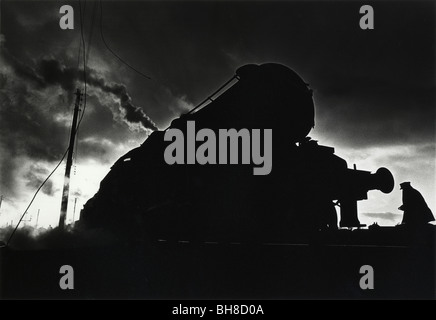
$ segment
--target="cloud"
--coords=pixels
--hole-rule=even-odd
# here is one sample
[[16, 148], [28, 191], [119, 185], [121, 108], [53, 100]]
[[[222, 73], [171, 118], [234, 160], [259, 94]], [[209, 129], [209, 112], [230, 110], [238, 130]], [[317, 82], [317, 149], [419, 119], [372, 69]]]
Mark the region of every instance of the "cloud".
[[2, 193], [7, 192], [8, 195], [12, 196], [12, 197], [16, 195], [17, 180], [15, 175], [16, 171], [21, 165], [19, 159], [13, 156], [4, 146], [0, 144], [0, 189]]
[[[38, 69], [36, 70], [18, 60], [6, 52], [5, 56], [17, 75], [36, 84], [40, 89], [55, 85], [59, 85], [69, 97], [69, 102], [72, 102], [73, 93], [79, 82], [83, 83], [85, 79], [84, 77], [83, 70], [79, 70], [74, 67], [67, 67], [62, 65], [60, 61], [53, 59], [43, 59], [38, 64]], [[87, 69], [86, 80], [88, 84], [100, 89], [104, 92], [113, 94], [120, 100], [120, 108], [123, 114], [127, 124], [136, 123], [141, 124], [144, 129], [157, 130], [156, 124], [148, 117], [142, 109], [134, 105], [130, 96], [125, 86], [121, 84], [106, 82], [102, 77], [98, 77], [96, 71], [92, 69]]]
[[[73, 228], [69, 225], [67, 229], [51, 228], [46, 229], [42, 228], [37, 229], [29, 226], [18, 228], [9, 242], [9, 247], [15, 249], [33, 250], [48, 249], [84, 248], [93, 246], [106, 245], [113, 245], [116, 238], [113, 234], [107, 231], [99, 229], [94, 229], [91, 231], [81, 229], [77, 227]], [[13, 227], [9, 227], [5, 228], [0, 228], [0, 241], [7, 242], [13, 231]]]
[[71, 194], [71, 196], [77, 198], [82, 196], [83, 194], [81, 190], [74, 190]]
[[391, 84], [387, 84], [379, 89], [373, 89], [361, 87], [357, 84], [352, 93], [348, 93], [340, 96], [328, 95], [319, 92], [315, 93], [316, 107], [316, 124], [314, 132], [321, 135], [328, 136], [339, 144], [351, 148], [363, 148], [373, 146], [386, 146], [394, 144], [420, 144], [434, 140], [436, 110], [432, 107], [435, 103], [434, 89], [426, 85], [415, 85], [408, 87], [396, 87]]
[[[281, 62], [296, 70], [315, 89], [316, 109], [316, 133], [330, 138], [343, 146], [359, 148], [372, 145], [386, 145], [396, 142], [408, 143], [428, 141], [434, 137], [435, 104], [433, 78], [435, 61], [433, 41], [434, 35], [432, 5], [426, 6], [399, 5], [393, 6], [378, 4], [378, 12], [390, 12], [388, 20], [394, 23], [383, 22], [370, 38], [359, 29], [354, 20], [360, 6], [354, 3], [259, 3], [253, 6], [239, 2], [222, 4], [174, 3], [131, 3], [127, 6], [121, 6], [118, 2], [105, 3], [103, 24], [106, 39], [114, 50], [141, 70], [146, 70], [156, 82], [160, 82], [176, 97], [182, 97], [190, 105], [196, 105], [233, 74], [237, 67], [245, 63]], [[173, 117], [184, 110], [175, 106], [154, 86], [152, 91], [138, 89], [138, 96], [155, 95], [150, 111], [159, 123], [169, 123], [168, 117]], [[137, 21], [134, 29], [124, 22], [127, 15], [131, 21]], [[406, 22], [413, 26], [414, 33], [405, 29]], [[143, 83], [134, 73], [131, 78], [138, 83]], [[101, 55], [113, 59], [109, 53], [101, 50]], [[383, 47], [383, 52], [371, 49]], [[397, 33], [400, 27], [404, 34]]]
[[112, 159], [112, 155], [111, 151], [115, 149], [115, 145], [112, 141], [105, 138], [98, 137], [93, 136], [89, 136], [79, 140], [80, 146], [79, 150], [80, 154], [82, 154], [87, 158], [97, 159], [101, 163], [109, 164]]
[[[15, 175], [20, 166], [18, 157], [24, 156], [31, 160], [53, 161], [58, 160], [66, 149], [71, 119], [71, 111], [66, 108], [59, 108], [60, 105], [72, 104], [74, 89], [81, 80], [83, 72], [73, 67], [67, 67], [58, 60], [44, 58], [31, 66], [23, 62], [5, 50], [1, 56], [2, 66], [0, 73], [0, 104], [0, 147], [1, 189], [13, 194], [17, 185]], [[89, 85], [96, 89], [95, 93], [90, 96], [90, 103], [89, 110], [99, 111], [90, 118], [86, 117], [85, 125], [80, 129], [79, 141], [92, 135], [98, 137], [95, 127], [101, 129], [100, 138], [114, 137], [116, 142], [129, 135], [121, 128], [117, 128], [115, 122], [125, 123], [130, 130], [146, 133], [157, 128], [153, 121], [138, 107], [134, 105], [126, 87], [121, 84], [107, 82], [91, 68], [88, 75]], [[99, 146], [95, 144], [89, 148], [86, 142], [80, 147], [82, 156], [88, 157], [107, 154], [107, 145]], [[39, 184], [38, 177], [27, 176], [26, 185], [34, 187]], [[51, 194], [50, 183], [43, 188], [46, 193]], [[108, 92], [113, 99], [107, 99]], [[113, 159], [106, 158], [105, 163]]]
[[[1, 130], [0, 141], [0, 145], [3, 150], [7, 150], [7, 154], [2, 152], [0, 159], [5, 159], [25, 155], [37, 160], [53, 160], [59, 157], [65, 147], [65, 138], [67, 133], [67, 129], [58, 123], [53, 121], [53, 116], [57, 114], [65, 112], [67, 110], [51, 110], [49, 105], [50, 99], [46, 101], [41, 101], [44, 97], [31, 89], [24, 83], [20, 79], [9, 73], [2, 76], [7, 79], [5, 85], [0, 91], [0, 99], [2, 103], [0, 107], [0, 126]], [[56, 103], [60, 101], [52, 101]]]
[[35, 69], [25, 64], [20, 61], [14, 56], [10, 54], [6, 49], [2, 53], [6, 63], [10, 65], [18, 76], [25, 79], [25, 80], [29, 80], [33, 82], [42, 88], [46, 86], [43, 78], [38, 75]]
[[402, 214], [400, 213], [384, 212], [386, 213], [362, 213], [362, 215], [363, 215], [370, 218], [382, 219], [387, 220], [393, 222], [398, 221], [402, 216]]
[[[434, 152], [429, 149], [425, 151], [413, 146], [435, 145], [434, 127], [435, 109], [434, 87], [435, 53], [434, 4], [429, 2], [416, 5], [409, 3], [377, 4], [376, 12], [383, 17], [372, 34], [359, 30], [357, 22], [359, 4], [351, 2], [260, 2], [255, 4], [243, 2], [135, 2], [103, 1], [104, 11], [103, 27], [106, 40], [114, 51], [136, 68], [152, 77], [152, 81], [144, 79], [126, 67], [108, 52], [94, 29], [94, 37], [89, 41], [91, 13], [87, 12], [85, 23], [85, 43], [92, 43], [88, 73], [89, 91], [86, 116], [82, 124], [78, 142], [80, 159], [93, 158], [99, 163], [112, 161], [117, 152], [124, 152], [129, 140], [143, 140], [156, 121], [161, 128], [182, 112], [201, 101], [230, 77], [239, 66], [249, 63], [278, 62], [288, 65], [300, 74], [313, 88], [316, 102], [316, 128], [310, 135], [320, 141], [363, 161], [364, 168], [357, 162], [358, 168], [373, 170], [380, 166], [393, 167], [395, 178], [413, 181], [419, 172], [429, 187], [425, 193], [428, 198], [434, 192], [434, 166], [426, 166], [430, 160], [434, 162]], [[58, 28], [59, 6], [54, 2], [34, 2], [8, 1], [2, 5], [2, 26], [8, 41], [1, 44], [12, 54], [7, 63], [0, 63], [0, 88], [8, 88], [0, 98], [0, 143], [1, 187], [13, 182], [15, 168], [21, 165], [19, 155], [29, 155], [30, 161], [43, 159], [52, 161], [61, 155], [66, 146], [71, 110], [59, 108], [75, 99], [72, 93], [84, 76], [76, 67], [80, 36], [79, 28], [67, 33]], [[390, 212], [396, 209], [386, 201], [385, 207], [365, 208], [365, 212]], [[382, 201], [367, 201], [382, 206]], [[113, 145], [101, 142], [104, 137]]]
[[[49, 171], [45, 168], [40, 165], [35, 164], [30, 166], [29, 170], [25, 173], [23, 177], [26, 181], [26, 186], [36, 190], [43, 182], [49, 173]], [[52, 180], [48, 180], [44, 185], [41, 190], [44, 193], [50, 196], [53, 196], [56, 190], [54, 188]]]

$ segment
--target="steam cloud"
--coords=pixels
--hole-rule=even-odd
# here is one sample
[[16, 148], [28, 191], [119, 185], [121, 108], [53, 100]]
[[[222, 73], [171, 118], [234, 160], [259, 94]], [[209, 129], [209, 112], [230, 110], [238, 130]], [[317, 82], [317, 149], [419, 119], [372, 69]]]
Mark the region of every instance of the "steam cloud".
[[[9, 244], [9, 248], [31, 250], [50, 249], [83, 248], [92, 246], [107, 245], [113, 245], [115, 241], [114, 235], [107, 231], [101, 229], [89, 231], [82, 228], [68, 226], [67, 229], [53, 228], [36, 228], [29, 226], [18, 228]], [[13, 225], [5, 228], [0, 228], [0, 246], [6, 244], [14, 229]]]
[[[76, 68], [63, 66], [58, 60], [52, 59], [44, 59], [39, 62], [36, 70], [24, 64], [6, 52], [5, 57], [13, 68], [16, 74], [31, 81], [41, 88], [45, 88], [49, 86], [58, 85], [68, 93], [70, 102], [71, 102], [77, 81], [83, 82], [84, 76], [83, 71]], [[95, 70], [89, 68], [86, 73], [87, 83], [102, 90], [104, 92], [114, 94], [120, 101], [120, 108], [123, 112], [124, 118], [128, 123], [140, 123], [144, 129], [154, 130], [158, 130], [156, 125], [145, 113], [140, 107], [133, 105], [132, 100], [127, 91], [125, 85], [114, 83], [108, 83], [102, 78], [97, 75]]]
[[361, 214], [371, 218], [382, 219], [388, 220], [392, 222], [402, 218], [402, 214], [400, 213], [384, 212], [386, 213], [363, 213]]
[[[2, 133], [0, 137], [0, 190], [12, 197], [17, 196], [17, 177], [18, 171], [28, 157], [36, 163], [41, 160], [51, 162], [59, 159], [64, 151], [68, 129], [62, 121], [54, 120], [57, 116], [61, 117], [65, 110], [53, 109], [53, 105], [65, 104], [64, 97], [68, 97], [68, 104], [72, 104], [77, 83], [83, 82], [83, 72], [75, 67], [67, 67], [60, 60], [52, 59], [43, 59], [33, 64], [23, 62], [5, 48], [2, 52], [0, 58], [0, 126]], [[96, 71], [91, 68], [87, 70], [87, 83], [94, 88], [105, 94], [113, 96], [120, 111], [114, 111], [108, 108], [104, 120], [108, 123], [113, 121], [111, 115], [115, 112], [119, 112], [123, 121], [131, 128], [131, 124], [135, 124], [135, 128], [146, 130], [156, 130], [157, 128], [153, 121], [146, 115], [142, 109], [134, 105], [124, 85], [105, 81]], [[20, 172], [25, 186], [33, 188], [39, 186], [42, 181], [43, 172]], [[49, 180], [41, 191], [51, 196], [55, 191]], [[56, 92], [57, 85], [66, 92], [59, 96], [50, 96], [51, 92]], [[100, 145], [91, 147], [93, 152], [104, 150]], [[91, 113], [90, 116], [95, 125], [96, 118], [99, 124], [101, 119]], [[91, 95], [87, 97], [92, 100], [96, 96]], [[82, 147], [87, 147], [85, 142]]]
[[[32, 165], [29, 170], [24, 176], [24, 177], [27, 181], [26, 186], [36, 189], [40, 186], [49, 172], [48, 170], [40, 166], [36, 165]], [[53, 186], [53, 182], [50, 180], [46, 181], [46, 182], [41, 190], [44, 193], [51, 196], [53, 195], [55, 191]]]

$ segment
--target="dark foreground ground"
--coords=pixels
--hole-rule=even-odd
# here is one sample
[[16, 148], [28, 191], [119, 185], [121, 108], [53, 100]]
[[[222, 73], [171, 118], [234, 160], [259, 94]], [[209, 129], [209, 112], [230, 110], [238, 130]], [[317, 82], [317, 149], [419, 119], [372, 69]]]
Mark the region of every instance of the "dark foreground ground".
[[[434, 228], [429, 228], [419, 233], [411, 233], [393, 228], [375, 230], [341, 231], [323, 235], [309, 243], [283, 242], [267, 243], [236, 243], [192, 242], [188, 240], [172, 240], [158, 239], [154, 241], [124, 242], [117, 245], [56, 250], [14, 250], [10, 248], [0, 248], [1, 270], [1, 298], [6, 299], [100, 299], [104, 298], [131, 299], [322, 299], [434, 299], [436, 295], [435, 289]], [[62, 275], [58, 271], [62, 265], [71, 265], [74, 270], [74, 290], [61, 290], [59, 284]], [[359, 283], [362, 276], [359, 271], [363, 265], [371, 265], [374, 271], [374, 290], [361, 290]]]

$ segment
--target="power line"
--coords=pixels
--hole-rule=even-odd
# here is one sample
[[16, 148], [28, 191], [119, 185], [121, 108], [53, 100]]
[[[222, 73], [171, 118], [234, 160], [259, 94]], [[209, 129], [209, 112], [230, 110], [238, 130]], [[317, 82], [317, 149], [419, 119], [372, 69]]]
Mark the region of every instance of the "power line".
[[[91, 44], [97, 10], [97, 2], [94, 2], [92, 10], [91, 23], [89, 31], [87, 50], [88, 51], [84, 50], [83, 54], [86, 55], [86, 56], [83, 62], [84, 66], [84, 76], [85, 90], [84, 107], [79, 121], [78, 126], [76, 129], [76, 142], [74, 150], [75, 150], [75, 159], [77, 159], [78, 155], [79, 126], [82, 118], [83, 118], [84, 113], [86, 106], [86, 93], [87, 89], [86, 72], [87, 62], [88, 64], [91, 48]], [[82, 13], [80, 16], [81, 22], [81, 34], [82, 40], [80, 43], [80, 47], [82, 47], [82, 41], [84, 44], [83, 25], [82, 21], [84, 21], [84, 11], [82, 17]]]
[[80, 24], [80, 30], [82, 43], [83, 51], [83, 71], [84, 91], [84, 103], [83, 110], [76, 128], [76, 133], [78, 129], [79, 128], [84, 116], [86, 108], [87, 94], [87, 88], [86, 67], [86, 47], [84, 38], [83, 27], [83, 20], [84, 18], [82, 14], [81, 4], [81, 0], [79, 0], [79, 4]]
[[[70, 135], [69, 148], [66, 167], [64, 182], [64, 186], [62, 196], [62, 201], [60, 217], [59, 222], [59, 228], [63, 230], [65, 223], [65, 218], [67, 213], [69, 193], [69, 185], [71, 165], [72, 165], [74, 148], [75, 148], [74, 141], [78, 134], [78, 130], [81, 122], [85, 113], [86, 105], [87, 86], [86, 71], [86, 48], [83, 29], [84, 19], [84, 13], [82, 13], [82, 4], [80, 0], [79, 1], [80, 23], [80, 30], [83, 49], [83, 69], [84, 93], [84, 105], [82, 114], [81, 114], [79, 122], [77, 123], [78, 114], [81, 100], [81, 94], [80, 89], [77, 89], [77, 93], [76, 101], [73, 118], [72, 127], [72, 131]], [[86, 0], [85, 0], [84, 11], [86, 7]]]
[[[79, 48], [78, 52], [77, 67], [76, 69], [79, 70], [80, 66], [81, 57], [82, 49], [82, 39], [83, 38], [79, 37]], [[71, 134], [72, 126], [71, 124], [68, 138]], [[77, 139], [76, 142], [76, 148], [74, 149], [77, 149]], [[76, 129], [76, 133], [78, 136], [78, 133]], [[85, 54], [84, 52], [83, 54]]]
[[88, 50], [86, 54], [86, 62], [88, 63], [90, 53], [91, 49], [91, 42], [93, 34], [95, 22], [95, 20], [97, 13], [98, 2], [95, 1], [93, 4], [91, 19], [91, 23], [90, 28], [88, 39]]
[[102, 0], [100, 0], [100, 32], [102, 40], [107, 49], [117, 58], [124, 64], [137, 73], [142, 76], [150, 80], [151, 80], [151, 77], [148, 76], [143, 73], [132, 66], [124, 60], [110, 48], [106, 41], [104, 37], [103, 30], [103, 13]]
[[80, 66], [80, 62], [82, 47], [82, 41], [83, 40], [79, 39], [79, 47], [78, 56], [77, 65], [77, 69], [78, 71]]
[[[20, 219], [6, 242], [6, 246], [8, 246], [20, 224], [22, 221], [28, 210], [34, 201], [37, 195], [42, 188], [62, 163], [70, 148], [70, 145], [65, 151], [62, 157], [58, 163], [55, 167], [47, 177], [41, 184], [34, 194], [31, 200], [26, 209], [21, 216]], [[86, 49], [83, 31], [83, 17], [82, 13], [81, 0], [79, 0], [80, 21], [81, 31], [81, 43], [83, 47], [83, 64], [84, 88], [85, 86], [84, 95], [84, 105], [82, 114], [76, 128], [76, 135], [84, 115], [86, 107], [86, 92], [87, 88], [86, 71]], [[80, 57], [80, 46], [79, 48], [79, 59]], [[86, 1], [85, 6], [86, 8]]]
[[63, 161], [68, 152], [69, 148], [67, 148], [63, 155], [61, 159], [56, 166], [52, 171], [42, 183], [36, 191], [33, 197], [27, 207], [24, 211], [19, 221], [15, 227], [13, 231], [9, 237], [6, 243], [6, 246], [8, 246], [15, 233], [23, 219], [34, 200], [41, 189], [54, 173], [56, 171]]
[[79, 0], [80, 27], [80, 31], [81, 37], [80, 47], [84, 46], [83, 47], [83, 71], [84, 93], [84, 104], [82, 112], [80, 116], [78, 124], [76, 128], [76, 143], [74, 149], [76, 154], [75, 158], [77, 159], [78, 149], [78, 144], [79, 128], [85, 113], [87, 97], [87, 85], [86, 70], [87, 64], [89, 57], [91, 45], [91, 41], [94, 24], [95, 20], [96, 10], [96, 2], [94, 2], [92, 13], [92, 18], [90, 30], [90, 34], [88, 40], [88, 47], [86, 52], [86, 48], [83, 30], [84, 15], [86, 6], [86, 0], [85, 1], [84, 9], [82, 14], [81, 0]]

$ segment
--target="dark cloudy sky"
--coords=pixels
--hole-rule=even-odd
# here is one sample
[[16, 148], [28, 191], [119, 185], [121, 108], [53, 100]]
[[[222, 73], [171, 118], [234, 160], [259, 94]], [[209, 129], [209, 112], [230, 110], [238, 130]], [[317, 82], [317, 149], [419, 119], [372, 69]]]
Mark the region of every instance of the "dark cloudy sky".
[[[279, 62], [293, 68], [313, 88], [316, 105], [316, 127], [309, 135], [323, 144], [335, 147], [337, 154], [363, 170], [375, 171], [379, 166], [386, 166], [395, 174], [396, 188], [389, 196], [370, 191], [369, 200], [359, 203], [363, 223], [378, 221], [385, 224], [395, 224], [402, 218], [397, 208], [402, 203], [398, 184], [406, 180], [421, 191], [435, 213], [435, 3], [431, 1], [346, 2], [196, 1], [103, 1], [103, 32], [107, 43], [121, 57], [152, 80], [146, 79], [125, 66], [106, 49], [100, 35], [100, 2], [82, 0], [83, 26], [88, 59], [88, 89], [86, 113], [80, 130], [75, 171], [72, 177], [72, 200], [78, 199], [77, 212], [86, 200], [96, 192], [99, 183], [115, 160], [127, 151], [143, 142], [153, 127], [165, 128], [171, 120], [202, 100], [234, 74], [235, 68], [248, 63]], [[82, 87], [83, 65], [79, 56], [80, 32], [79, 1], [1, 1], [0, 126], [0, 193], [6, 197], [0, 212], [0, 226], [17, 219], [35, 189], [60, 159], [67, 145], [75, 88]], [[64, 168], [62, 166], [42, 191], [29, 212], [34, 220], [36, 211], [41, 208], [40, 224], [57, 225]], [[375, 30], [359, 29], [359, 8], [365, 4], [372, 4], [375, 14]], [[60, 30], [60, 4], [71, 4], [75, 10], [75, 30]], [[67, 219], [72, 219], [72, 202]]]

